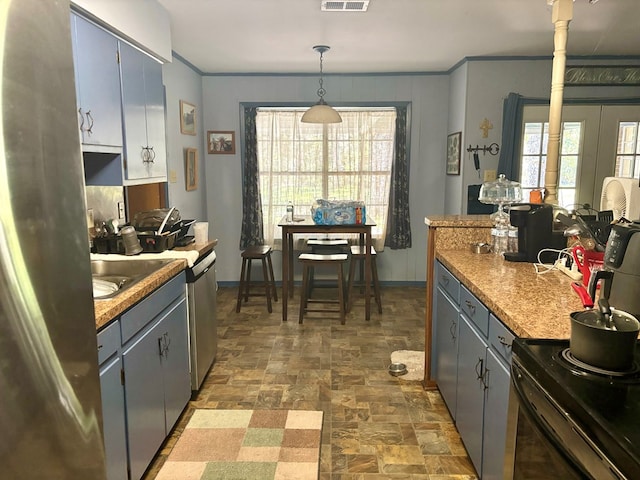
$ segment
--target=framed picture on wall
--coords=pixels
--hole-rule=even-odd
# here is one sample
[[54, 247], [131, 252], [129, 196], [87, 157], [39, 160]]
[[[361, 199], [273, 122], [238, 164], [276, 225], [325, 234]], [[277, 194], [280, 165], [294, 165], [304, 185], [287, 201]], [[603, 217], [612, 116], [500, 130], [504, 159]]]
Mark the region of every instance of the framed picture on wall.
[[182, 134], [191, 135], [196, 135], [196, 106], [180, 99], [180, 130]]
[[449, 175], [460, 175], [461, 142], [461, 132], [456, 132], [448, 135], [447, 140], [447, 154], [446, 173]]
[[208, 154], [235, 154], [235, 135], [234, 131], [208, 131], [207, 136]]
[[198, 181], [197, 154], [197, 149], [193, 148], [185, 148], [185, 174], [186, 190], [189, 191], [196, 190]]

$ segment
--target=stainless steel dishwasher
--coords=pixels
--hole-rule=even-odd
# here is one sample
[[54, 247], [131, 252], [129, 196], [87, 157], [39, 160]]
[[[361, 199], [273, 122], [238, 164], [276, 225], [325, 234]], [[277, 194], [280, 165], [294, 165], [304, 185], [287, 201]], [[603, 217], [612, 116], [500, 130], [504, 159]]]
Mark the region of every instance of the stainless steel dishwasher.
[[191, 351], [191, 386], [194, 393], [199, 390], [206, 375], [214, 362], [217, 350], [217, 328], [216, 305], [217, 287], [215, 270], [216, 252], [213, 251], [201, 258], [190, 268], [186, 269], [190, 343]]

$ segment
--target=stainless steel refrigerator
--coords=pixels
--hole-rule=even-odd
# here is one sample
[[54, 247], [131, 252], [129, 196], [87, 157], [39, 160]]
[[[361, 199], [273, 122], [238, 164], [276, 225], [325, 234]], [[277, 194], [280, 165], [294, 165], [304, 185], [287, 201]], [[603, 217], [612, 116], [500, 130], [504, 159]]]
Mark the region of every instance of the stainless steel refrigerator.
[[53, 479], [76, 480], [105, 479], [105, 472], [102, 443], [100, 393], [85, 204], [82, 162], [77, 124], [68, 0], [0, 0], [0, 60], [1, 76], [0, 161], [0, 477], [14, 480]]

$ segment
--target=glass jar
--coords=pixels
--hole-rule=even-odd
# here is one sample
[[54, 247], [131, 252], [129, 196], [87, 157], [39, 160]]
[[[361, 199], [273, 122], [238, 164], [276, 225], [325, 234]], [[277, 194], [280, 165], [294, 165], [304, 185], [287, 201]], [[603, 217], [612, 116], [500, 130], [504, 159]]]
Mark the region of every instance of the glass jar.
[[496, 238], [494, 248], [494, 253], [501, 255], [508, 251], [508, 229], [506, 225], [500, 224], [495, 227], [496, 234]]
[[507, 253], [508, 252], [518, 253], [518, 231], [517, 227], [509, 226], [508, 231]]

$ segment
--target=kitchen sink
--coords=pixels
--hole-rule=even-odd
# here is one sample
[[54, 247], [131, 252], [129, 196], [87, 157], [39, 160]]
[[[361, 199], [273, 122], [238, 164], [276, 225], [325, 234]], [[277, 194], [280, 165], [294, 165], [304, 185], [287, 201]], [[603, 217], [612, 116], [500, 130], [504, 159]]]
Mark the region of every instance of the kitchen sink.
[[95, 260], [91, 261], [91, 265], [93, 284], [93, 293], [94, 299], [108, 299], [115, 296], [134, 285], [141, 280], [175, 260], [172, 259], [159, 259], [157, 260]]

